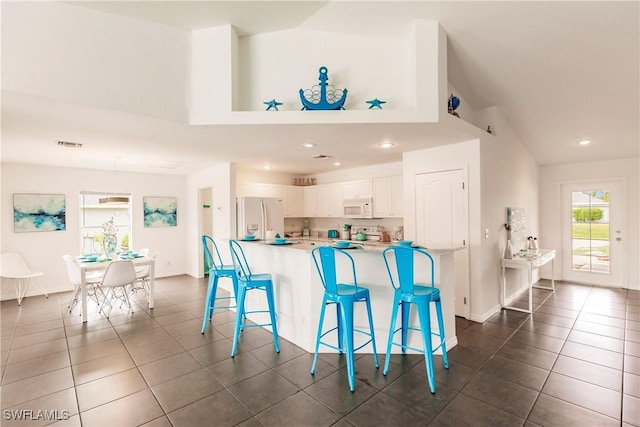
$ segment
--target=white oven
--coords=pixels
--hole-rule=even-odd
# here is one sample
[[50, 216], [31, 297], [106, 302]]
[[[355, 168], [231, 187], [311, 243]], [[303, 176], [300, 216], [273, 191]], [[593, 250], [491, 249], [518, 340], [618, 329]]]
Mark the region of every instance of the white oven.
[[346, 199], [343, 203], [343, 218], [373, 218], [372, 198], [368, 198]]

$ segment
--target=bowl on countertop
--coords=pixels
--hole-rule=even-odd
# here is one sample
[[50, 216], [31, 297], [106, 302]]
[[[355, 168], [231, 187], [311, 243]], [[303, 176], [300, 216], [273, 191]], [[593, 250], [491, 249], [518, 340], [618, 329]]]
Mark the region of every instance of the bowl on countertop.
[[402, 241], [398, 241], [398, 245], [405, 247], [411, 247], [413, 243], [413, 241], [405, 240], [400, 240]]
[[244, 238], [246, 240], [253, 240], [257, 237], [254, 235], [245, 235]]
[[287, 242], [287, 239], [285, 238], [275, 238], [275, 243], [279, 244], [283, 244]]
[[351, 243], [350, 241], [340, 240], [335, 243], [336, 247], [341, 248], [347, 248], [349, 247]]

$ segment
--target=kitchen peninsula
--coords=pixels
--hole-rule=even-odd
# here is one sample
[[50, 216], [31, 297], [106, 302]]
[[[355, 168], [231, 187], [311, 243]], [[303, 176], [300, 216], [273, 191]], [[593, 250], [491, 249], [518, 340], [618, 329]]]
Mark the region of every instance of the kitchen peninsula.
[[[276, 295], [276, 308], [278, 315], [278, 334], [309, 352], [313, 352], [322, 298], [324, 290], [310, 252], [320, 245], [329, 245], [333, 242], [318, 240], [295, 240], [289, 245], [273, 245], [263, 242], [240, 242], [254, 272], [271, 272]], [[364, 245], [360, 248], [348, 250], [355, 262], [358, 284], [370, 288], [373, 317], [378, 352], [385, 352], [388, 335], [393, 296], [393, 292], [383, 258], [382, 252], [389, 244], [376, 243]], [[455, 292], [454, 249], [434, 249], [427, 251], [432, 255], [435, 262], [435, 277], [436, 285], [441, 291], [447, 349], [456, 346], [454, 303]], [[264, 307], [265, 302], [262, 294], [248, 295], [247, 310]], [[356, 307], [354, 322], [357, 328], [367, 325], [365, 306]], [[339, 279], [351, 280], [350, 266], [338, 263]], [[410, 335], [409, 345], [422, 347], [421, 335], [414, 333]], [[420, 271], [415, 275], [421, 283], [428, 283], [426, 267], [424, 272]], [[335, 315], [326, 315], [325, 324], [328, 328], [331, 321], [335, 326]], [[417, 325], [417, 313], [412, 309], [411, 323]], [[436, 325], [435, 310], [432, 310], [432, 325]], [[264, 319], [250, 317], [251, 321], [262, 322]], [[399, 348], [394, 347], [393, 352], [400, 352]]]

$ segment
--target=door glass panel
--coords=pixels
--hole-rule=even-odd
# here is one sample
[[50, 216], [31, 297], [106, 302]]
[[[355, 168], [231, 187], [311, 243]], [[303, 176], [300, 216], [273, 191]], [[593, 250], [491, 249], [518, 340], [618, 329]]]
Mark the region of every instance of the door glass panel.
[[572, 270], [606, 274], [610, 273], [610, 245], [609, 202], [610, 190], [604, 189], [572, 192]]

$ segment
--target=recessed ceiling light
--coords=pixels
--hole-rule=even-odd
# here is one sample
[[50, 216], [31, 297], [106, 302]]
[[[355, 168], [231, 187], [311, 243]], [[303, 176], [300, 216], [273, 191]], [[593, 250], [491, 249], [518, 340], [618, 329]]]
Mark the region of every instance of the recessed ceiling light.
[[268, 170], [272, 169], [271, 168], [271, 165], [267, 164], [266, 163], [263, 167], [263, 169]]
[[578, 145], [584, 146], [589, 145], [592, 141], [588, 139], [585, 139], [580, 141], [579, 140]]
[[388, 149], [396, 145], [390, 142], [384, 142], [379, 144], [378, 143], [378, 147], [385, 149]]
[[332, 164], [335, 166], [340, 166], [341, 164], [342, 163], [337, 161]]
[[305, 148], [311, 148], [315, 147], [315, 144], [311, 143], [305, 143], [301, 145]]

